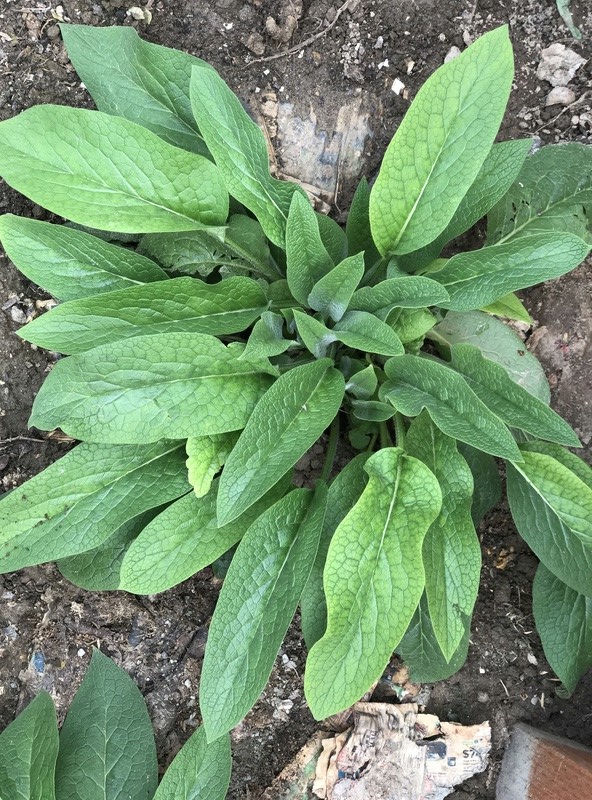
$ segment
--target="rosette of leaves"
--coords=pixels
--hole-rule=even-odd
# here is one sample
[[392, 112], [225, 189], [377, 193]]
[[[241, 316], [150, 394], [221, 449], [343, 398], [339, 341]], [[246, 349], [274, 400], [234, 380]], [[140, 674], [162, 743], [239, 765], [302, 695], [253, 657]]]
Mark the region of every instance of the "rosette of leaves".
[[[427, 79], [394, 136], [372, 189], [364, 179], [355, 193], [345, 229], [315, 211], [300, 187], [271, 177], [264, 136], [217, 73], [195, 57], [142, 42], [130, 28], [61, 27], [69, 54], [99, 111], [40, 106], [0, 124], [0, 172], [10, 185], [71, 223], [61, 225], [4, 215], [0, 235], [8, 255], [25, 274], [63, 302], [19, 331], [26, 340], [62, 354], [36, 398], [30, 424], [41, 430], [61, 429], [82, 443], [0, 503], [0, 566], [4, 572], [55, 559], [65, 576], [84, 587], [150, 594], [166, 590], [223, 557], [229, 566], [211, 625], [201, 679], [200, 704], [208, 740], [217, 740], [243, 718], [265, 686], [284, 635], [298, 608], [307, 647], [305, 693], [314, 716], [323, 718], [352, 704], [379, 678], [393, 651], [401, 653], [417, 680], [434, 681], [458, 670], [466, 658], [471, 617], [479, 586], [480, 550], [475, 526], [501, 495], [496, 458], [508, 462], [508, 494], [517, 527], [543, 564], [535, 585], [535, 611], [548, 659], [569, 689], [592, 660], [589, 605], [592, 594], [592, 472], [565, 447], [579, 447], [577, 435], [549, 406], [549, 391], [541, 366], [500, 318], [531, 320], [515, 291], [564, 274], [581, 263], [591, 248], [592, 150], [577, 144], [548, 146], [529, 156], [530, 140], [495, 142], [514, 76], [507, 28], [493, 30]], [[291, 471], [318, 439], [326, 442], [327, 460], [314, 490], [293, 487]], [[487, 216], [486, 245], [461, 253], [454, 241]], [[331, 480], [333, 460], [340, 435], [361, 452]]]
[[231, 774], [230, 740], [228, 734], [208, 745], [203, 727], [197, 729], [177, 754], [159, 784], [155, 742], [150, 718], [142, 695], [127, 673], [96, 649], [86, 674], [71, 704], [63, 725], [59, 731], [53, 701], [48, 693], [41, 691], [0, 735], [0, 789], [2, 800], [149, 800], [224, 800]]

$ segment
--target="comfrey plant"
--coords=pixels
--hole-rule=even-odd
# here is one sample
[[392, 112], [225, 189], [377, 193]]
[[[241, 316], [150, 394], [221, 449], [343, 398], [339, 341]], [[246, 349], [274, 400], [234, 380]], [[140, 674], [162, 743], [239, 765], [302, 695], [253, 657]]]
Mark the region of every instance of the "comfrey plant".
[[[471, 617], [479, 586], [480, 550], [475, 526], [501, 495], [495, 456], [506, 461], [510, 506], [519, 531], [541, 561], [533, 590], [536, 620], [549, 661], [569, 690], [591, 662], [592, 532], [592, 470], [566, 447], [579, 447], [577, 435], [549, 406], [549, 390], [540, 365], [499, 317], [530, 320], [515, 291], [564, 274], [581, 263], [590, 250], [589, 215], [592, 204], [592, 151], [579, 144], [545, 147], [531, 157], [529, 140], [494, 143], [510, 91], [514, 61], [506, 27], [493, 30], [428, 78], [389, 145], [373, 188], [360, 182], [344, 229], [315, 211], [299, 186], [271, 178], [264, 136], [214, 69], [189, 55], [142, 42], [130, 28], [62, 27], [67, 51], [100, 111], [41, 105], [0, 124], [0, 172], [11, 186], [71, 223], [59, 225], [6, 215], [0, 219], [0, 237], [10, 258], [26, 275], [63, 302], [19, 331], [23, 339], [69, 356], [57, 362], [35, 400], [30, 424], [43, 431], [58, 428], [84, 442], [0, 502], [0, 567], [4, 572], [55, 559], [65, 576], [88, 589], [120, 589], [141, 594], [162, 592], [223, 557], [230, 564], [211, 625], [201, 678], [200, 706], [208, 741], [224, 735], [244, 717], [265, 686], [284, 635], [298, 608], [308, 648], [304, 691], [313, 714], [320, 719], [351, 705], [377, 681], [394, 650], [408, 662], [414, 679], [433, 682], [458, 670], [466, 658]], [[329, 428], [326, 462], [314, 490], [293, 488], [293, 466]], [[486, 246], [463, 253], [446, 246], [488, 215]], [[331, 481], [335, 449], [342, 434], [361, 452]]]

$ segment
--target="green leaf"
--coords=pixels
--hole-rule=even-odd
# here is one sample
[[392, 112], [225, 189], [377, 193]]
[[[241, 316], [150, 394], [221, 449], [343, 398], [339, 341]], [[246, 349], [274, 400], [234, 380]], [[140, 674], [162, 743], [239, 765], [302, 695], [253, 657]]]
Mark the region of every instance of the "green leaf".
[[324, 635], [326, 628], [327, 610], [323, 584], [323, 574], [330, 542], [338, 526], [358, 500], [366, 484], [368, 476], [364, 468], [370, 453], [361, 453], [352, 459], [334, 479], [328, 489], [326, 512], [317, 554], [313, 567], [300, 600], [301, 620], [302, 633], [308, 650]]
[[209, 494], [199, 499], [194, 493], [189, 493], [172, 504], [151, 521], [131, 545], [125, 555], [121, 569], [120, 588], [138, 594], [153, 594], [164, 591], [180, 583], [211, 564], [235, 545], [243, 536], [248, 528], [268, 507], [285, 494], [290, 485], [291, 475], [280, 480], [269, 492], [237, 519], [226, 525], [218, 527], [216, 511], [217, 480]]
[[184, 465], [183, 450], [181, 443], [162, 441], [154, 444], [120, 447], [85, 444], [76, 447], [36, 476], [0, 500], [0, 571], [6, 572], [88, 551], [102, 544], [122, 525], [145, 511], [171, 501], [190, 490]]
[[35, 400], [30, 424], [45, 431], [58, 427], [76, 438], [109, 443], [131, 443], [156, 441], [162, 438], [182, 438], [194, 435], [208, 435], [238, 430], [244, 427], [256, 403], [271, 382], [267, 374], [273, 369], [264, 363], [237, 359], [242, 351], [232, 346], [226, 347], [215, 337], [202, 334], [168, 333], [139, 337], [98, 347], [88, 352], [59, 361], [47, 378]]
[[230, 737], [226, 735], [208, 744], [204, 728], [199, 727], [178, 753], [168, 768], [152, 800], [224, 800], [230, 782], [232, 763]]
[[134, 800], [151, 800], [156, 789], [158, 768], [152, 726], [142, 695], [128, 675], [98, 650], [94, 650], [90, 665], [83, 681], [73, 700], [60, 733], [60, 745], [56, 771], [56, 800], [121, 800], [128, 797]]
[[[435, 239], [449, 224], [463, 197], [475, 180], [492, 145], [502, 119], [510, 91], [513, 75], [513, 56], [506, 25], [484, 35], [457, 58], [439, 68], [421, 88], [388, 147], [370, 197], [370, 217], [374, 241], [382, 254], [392, 253], [403, 254], [419, 249]], [[454, 174], [454, 182], [450, 180], [451, 170]]]
[[447, 227], [437, 239], [418, 251], [402, 258], [402, 262], [406, 269], [418, 269], [428, 264], [440, 254], [444, 245], [467, 231], [489, 212], [492, 207], [504, 196], [519, 174], [532, 143], [531, 139], [501, 142], [493, 145], [473, 183], [466, 193]]
[[80, 224], [103, 230], [136, 233], [192, 230], [207, 225], [221, 225], [228, 215], [228, 194], [219, 170], [205, 158], [173, 147], [146, 129], [124, 119], [93, 111], [62, 106], [38, 105], [0, 123], [0, 174], [10, 186], [49, 210]]
[[5, 214], [0, 217], [0, 240], [9, 257], [22, 273], [60, 300], [72, 300], [114, 290], [128, 288], [154, 281], [161, 281], [167, 277], [166, 273], [155, 263], [131, 250], [105, 242], [94, 236], [67, 227]]
[[473, 480], [469, 466], [457, 449], [456, 442], [439, 431], [424, 411], [411, 425], [407, 433], [405, 446], [408, 453], [428, 466], [439, 482], [442, 492], [442, 507], [440, 513], [427, 532], [423, 545], [423, 562], [425, 570], [425, 590], [434, 633], [446, 661], [450, 661], [461, 644], [476, 601], [480, 578], [481, 552], [471, 515]]
[[120, 588], [120, 573], [122, 561], [131, 543], [141, 532], [154, 516], [154, 511], [138, 516], [120, 526], [105, 542], [93, 549], [58, 561], [58, 568], [64, 577], [76, 585], [89, 591], [112, 591]]
[[492, 210], [488, 218], [488, 242], [492, 244], [505, 242], [515, 237], [546, 231], [569, 231], [590, 241], [590, 214], [592, 206], [592, 153], [586, 145], [577, 142], [545, 146], [527, 159], [516, 181], [503, 198]]
[[488, 313], [508, 319], [520, 321], [530, 325], [534, 321], [519, 298], [515, 294], [511, 293], [484, 307], [482, 310]]
[[327, 600], [328, 618], [326, 634], [313, 647], [308, 657], [305, 675], [305, 693], [312, 712], [317, 720], [343, 710], [358, 700], [380, 675], [410, 622], [424, 588], [424, 572], [421, 553], [424, 536], [439, 512], [442, 498], [437, 480], [428, 468], [418, 460], [408, 456], [399, 448], [386, 448], [371, 456], [366, 464], [369, 481], [359, 500], [339, 525], [330, 543], [324, 575], [324, 587]]
[[41, 692], [0, 735], [0, 789], [2, 800], [55, 800], [55, 789], [54, 784], [55, 766], [58, 753], [58, 732], [56, 716], [53, 702], [49, 694]]
[[437, 322], [437, 317], [425, 308], [409, 309], [395, 308], [389, 312], [386, 318], [387, 323], [391, 326], [401, 341], [404, 345], [424, 338], [427, 332], [431, 330]]
[[390, 401], [396, 409], [406, 416], [416, 417], [425, 407], [434, 422], [445, 434], [486, 452], [501, 457], [520, 460], [520, 452], [508, 428], [476, 395], [462, 376], [454, 372], [447, 366], [429, 359], [406, 354], [389, 360], [384, 367], [389, 380], [381, 388], [381, 399]]
[[286, 275], [291, 293], [301, 305], [307, 305], [309, 296], [316, 283], [333, 270], [334, 265], [321, 240], [317, 218], [307, 198], [297, 192], [292, 198], [286, 228], [286, 247], [287, 269]]
[[521, 445], [521, 450], [546, 454], [552, 457], [576, 475], [582, 481], [592, 489], [592, 468], [581, 458], [557, 444], [540, 441], [530, 441]]
[[222, 467], [237, 441], [239, 432], [232, 432], [208, 436], [189, 437], [186, 443], [188, 478], [189, 482], [193, 487], [196, 497], [203, 497], [209, 492], [214, 476]]
[[552, 456], [523, 449], [522, 453], [524, 460], [521, 464], [507, 464], [507, 492], [512, 516], [519, 532], [543, 564], [561, 580], [577, 592], [587, 594], [592, 584], [592, 516], [590, 509], [592, 498], [592, 482], [586, 483], [574, 472]]
[[327, 215], [315, 212], [317, 219], [321, 240], [331, 259], [334, 264], [338, 264], [346, 258], [348, 254], [347, 236], [344, 230], [337, 222]]
[[255, 407], [234, 449], [226, 462], [220, 482], [218, 497], [218, 524], [224, 525], [237, 518], [279, 480], [316, 441], [338, 413], [344, 392], [344, 379], [328, 358], [311, 363], [298, 366], [280, 376]]
[[509, 292], [528, 287], [561, 276], [578, 266], [587, 256], [590, 246], [575, 234], [554, 232], [533, 234], [504, 244], [498, 244], [478, 250], [458, 254], [446, 261], [443, 267], [430, 274], [446, 288], [450, 296], [448, 301], [441, 303], [442, 307], [463, 311], [480, 308], [498, 300]]
[[353, 400], [352, 403], [353, 414], [357, 419], [375, 422], [383, 422], [392, 418], [396, 413], [392, 405], [378, 401], [372, 400]]
[[257, 321], [252, 330], [243, 353], [240, 359], [254, 359], [267, 358], [282, 354], [291, 347], [297, 344], [294, 340], [284, 338], [284, 321], [282, 316], [273, 312], [268, 311], [261, 313], [261, 319]]
[[513, 381], [502, 366], [484, 357], [479, 349], [470, 344], [460, 343], [451, 346], [451, 366], [464, 377], [468, 384], [483, 403], [509, 426], [517, 428], [540, 438], [575, 447], [581, 446], [580, 441], [570, 426], [546, 404]]
[[82, 353], [95, 347], [138, 336], [173, 333], [193, 333], [217, 335], [227, 335], [245, 330], [266, 308], [266, 296], [258, 283], [246, 277], [234, 277], [211, 285], [190, 277], [181, 277], [146, 285], [110, 292], [94, 297], [70, 301], [35, 319], [18, 332], [21, 337], [45, 348], [67, 354]]
[[503, 366], [515, 382], [522, 386], [533, 395], [548, 404], [550, 400], [550, 392], [543, 368], [535, 356], [528, 351], [524, 343], [507, 325], [485, 313], [478, 311], [472, 312], [448, 312], [444, 320], [433, 328], [432, 334], [436, 337], [436, 341], [449, 347], [458, 342], [473, 344], [481, 350], [483, 356]]
[[573, 692], [579, 680], [592, 665], [592, 598], [577, 592], [565, 584], [544, 566], [540, 564], [535, 575], [533, 586], [533, 611], [537, 628], [547, 660], [564, 685], [569, 694]]
[[342, 261], [316, 283], [313, 287], [307, 299], [307, 306], [327, 316], [336, 322], [342, 318], [347, 309], [353, 294], [364, 274], [364, 263], [363, 254], [357, 254]]
[[346, 392], [348, 392], [358, 399], [363, 400], [367, 400], [373, 396], [378, 386], [378, 379], [373, 365], [369, 365], [363, 369], [356, 372], [347, 378], [346, 387]]
[[363, 252], [366, 265], [371, 267], [380, 257], [372, 238], [369, 215], [370, 189], [366, 178], [362, 177], [355, 191], [347, 218], [346, 227], [346, 232], [348, 243], [348, 252], [352, 254]]
[[123, 117], [147, 128], [171, 144], [207, 156], [207, 148], [193, 118], [189, 96], [192, 65], [205, 65], [203, 61], [181, 51], [164, 47], [142, 40], [133, 28], [116, 26], [103, 28], [91, 26], [62, 24], [60, 27], [69, 58], [100, 111]]
[[190, 88], [192, 110], [202, 135], [221, 172], [230, 194], [252, 212], [260, 223], [267, 237], [279, 247], [284, 247], [286, 221], [293, 194], [300, 191], [294, 183], [273, 179], [270, 174], [266, 141], [262, 132], [246, 113], [238, 99], [215, 71], [206, 65], [193, 66]]
[[459, 441], [458, 446], [459, 451], [467, 463], [473, 476], [474, 487], [471, 512], [473, 521], [476, 527], [490, 511], [500, 502], [502, 495], [502, 486], [498, 467], [493, 457]]
[[467, 658], [470, 633], [470, 620], [466, 621], [464, 636], [458, 648], [450, 660], [446, 661], [436, 639], [428, 609], [426, 595], [424, 594], [405, 634], [397, 648], [397, 652], [403, 659], [409, 670], [410, 681], [421, 683], [435, 683], [447, 679], [460, 670]]
[[370, 312], [376, 312], [382, 309], [401, 308], [420, 308], [433, 305], [441, 305], [449, 299], [447, 291], [436, 281], [422, 276], [406, 276], [391, 278], [383, 281], [372, 287], [363, 287], [355, 292], [349, 309]]
[[367, 352], [384, 355], [398, 355], [403, 353], [404, 349], [395, 332], [386, 324], [372, 314], [362, 311], [348, 311], [332, 330], [332, 332], [338, 340], [350, 347]]
[[314, 493], [304, 489], [294, 490], [271, 507], [251, 525], [238, 548], [229, 568], [210, 627], [200, 682], [200, 707], [209, 742], [213, 741], [236, 725], [253, 706], [266, 684], [282, 641], [296, 609], [316, 556], [327, 502], [326, 490], [321, 484]]

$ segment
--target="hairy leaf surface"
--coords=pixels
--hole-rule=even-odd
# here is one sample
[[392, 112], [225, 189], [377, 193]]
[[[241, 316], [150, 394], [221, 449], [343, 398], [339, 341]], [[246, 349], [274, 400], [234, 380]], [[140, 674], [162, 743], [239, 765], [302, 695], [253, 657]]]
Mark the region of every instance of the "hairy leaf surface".
[[232, 764], [230, 737], [226, 735], [208, 744], [204, 728], [199, 727], [177, 754], [168, 768], [154, 796], [154, 800], [225, 800], [231, 776]]
[[342, 318], [348, 307], [353, 294], [364, 274], [364, 260], [362, 254], [358, 254], [343, 260], [314, 285], [308, 298], [307, 305], [311, 308], [326, 315], [336, 322]]
[[354, 293], [350, 306], [350, 310], [359, 310], [369, 312], [376, 312], [382, 309], [390, 309], [395, 307], [406, 308], [422, 308], [427, 306], [444, 304], [448, 299], [448, 293], [438, 282], [426, 277], [418, 276], [406, 276], [387, 279], [372, 287], [365, 287], [358, 290]]
[[310, 293], [317, 282], [333, 270], [334, 264], [321, 239], [317, 217], [307, 198], [298, 193], [293, 196], [290, 206], [286, 229], [286, 249], [287, 269], [286, 276], [291, 293], [302, 306], [307, 304]]

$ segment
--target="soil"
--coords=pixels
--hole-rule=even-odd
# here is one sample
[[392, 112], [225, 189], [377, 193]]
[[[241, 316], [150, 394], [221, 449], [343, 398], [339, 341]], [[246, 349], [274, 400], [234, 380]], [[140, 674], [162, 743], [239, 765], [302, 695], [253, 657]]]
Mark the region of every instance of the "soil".
[[[501, 137], [538, 136], [544, 143], [573, 140], [592, 143], [592, 120], [589, 64], [570, 83], [577, 100], [570, 108], [543, 106], [550, 86], [535, 76], [542, 49], [558, 41], [591, 59], [592, 10], [586, 0], [571, 2], [573, 15], [585, 38], [575, 43], [550, 0], [352, 0], [344, 10], [330, 0], [295, 2], [260, 0], [150, 0], [142, 5], [152, 12], [152, 23], [134, 22], [125, 12], [131, 4], [114, 0], [62, 0], [62, 4], [0, 0], [0, 120], [32, 105], [47, 102], [91, 107], [89, 98], [67, 59], [56, 23], [59, 18], [93, 25], [134, 24], [147, 40], [189, 51], [212, 63], [266, 127], [280, 172], [313, 184], [320, 199], [338, 219], [348, 204], [359, 173], [374, 174], [385, 148], [416, 91], [454, 45], [460, 48], [499, 23], [509, 23], [517, 62], [515, 85]], [[51, 564], [0, 578], [0, 729], [43, 687], [54, 696], [61, 719], [87, 665], [94, 644], [127, 669], [144, 693], [155, 725], [161, 764], [165, 765], [199, 722], [196, 694], [207, 628], [220, 584], [207, 569], [176, 589], [159, 596], [140, 599], [124, 593], [104, 595], [84, 592], [64, 581]], [[456, 676], [433, 687], [428, 709], [444, 718], [473, 723], [489, 718], [494, 732], [490, 768], [458, 789], [452, 798], [492, 799], [500, 760], [512, 724], [521, 720], [592, 746], [592, 674], [583, 679], [571, 700], [556, 695], [557, 682], [544, 658], [531, 615], [530, 586], [537, 562], [515, 531], [504, 504], [482, 523], [483, 573], [467, 664]], [[69, 443], [27, 431], [27, 419], [34, 395], [52, 362], [52, 355], [33, 348], [13, 334], [46, 295], [17, 274], [6, 258], [0, 258], [0, 478], [6, 491], [42, 469], [67, 449]], [[555, 407], [579, 432], [591, 459], [592, 423], [589, 404], [592, 396], [592, 264], [588, 264], [561, 280], [526, 293], [525, 300], [536, 321], [529, 344], [545, 364], [553, 389]], [[234, 733], [234, 770], [229, 798], [258, 797], [316, 727], [305, 706], [301, 687], [305, 650], [295, 625], [284, 643], [271, 680], [260, 702]], [[47, 214], [0, 183], [0, 211], [48, 218]], [[302, 480], [312, 478], [319, 458], [314, 451], [303, 465]], [[398, 95], [390, 88], [396, 78], [406, 86]], [[298, 45], [326, 29], [325, 33], [308, 45]]]

